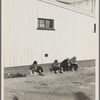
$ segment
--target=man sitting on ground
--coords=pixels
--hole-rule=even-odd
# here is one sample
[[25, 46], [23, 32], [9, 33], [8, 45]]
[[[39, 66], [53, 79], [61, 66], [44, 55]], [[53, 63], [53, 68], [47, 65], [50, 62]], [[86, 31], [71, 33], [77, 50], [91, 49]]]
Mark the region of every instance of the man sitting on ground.
[[64, 60], [63, 60], [60, 65], [60, 69], [63, 69], [64, 73], [66, 71], [72, 71], [71, 62], [70, 64], [70, 59], [68, 58]]
[[36, 72], [40, 75], [43, 76], [44, 75], [43, 72], [43, 68], [42, 67], [37, 65], [37, 61], [34, 61], [32, 65], [31, 65], [29, 69], [30, 69], [31, 75], [34, 75], [34, 72]]
[[55, 74], [57, 74], [57, 72], [60, 68], [58, 61], [59, 60], [55, 60], [52, 64], [50, 70], [52, 73], [54, 71]]
[[71, 57], [71, 65], [74, 69], [76, 72], [78, 68], [78, 61], [77, 63], [76, 58], [75, 55], [72, 59]]

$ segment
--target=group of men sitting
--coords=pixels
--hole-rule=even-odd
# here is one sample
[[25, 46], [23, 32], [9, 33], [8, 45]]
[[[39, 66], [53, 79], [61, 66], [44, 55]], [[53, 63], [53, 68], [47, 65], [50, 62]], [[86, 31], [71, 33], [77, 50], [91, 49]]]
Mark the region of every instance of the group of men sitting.
[[[55, 73], [56, 75], [57, 71], [60, 73], [62, 73], [66, 71], [73, 71], [73, 68], [76, 72], [78, 68], [78, 64], [76, 60], [76, 57], [74, 57], [70, 59], [68, 58], [64, 60], [60, 63], [58, 63], [58, 60], [55, 60], [51, 65], [50, 71]], [[42, 76], [44, 76], [44, 72], [43, 74], [44, 71], [42, 67], [38, 65], [37, 61], [34, 61], [32, 65], [29, 67], [30, 73], [30, 75], [34, 75], [36, 73]], [[20, 77], [26, 77], [26, 74], [17, 73], [15, 74], [10, 74], [9, 72], [8, 76], [9, 78]]]
[[64, 60], [63, 60], [59, 65], [58, 60], [55, 60], [52, 64], [50, 70], [51, 72], [55, 71], [54, 72], [56, 75], [57, 71], [61, 73], [65, 72], [66, 71], [73, 71], [73, 68], [76, 72], [78, 69], [78, 64], [76, 60], [76, 59], [75, 55], [74, 57], [70, 59], [68, 58]]

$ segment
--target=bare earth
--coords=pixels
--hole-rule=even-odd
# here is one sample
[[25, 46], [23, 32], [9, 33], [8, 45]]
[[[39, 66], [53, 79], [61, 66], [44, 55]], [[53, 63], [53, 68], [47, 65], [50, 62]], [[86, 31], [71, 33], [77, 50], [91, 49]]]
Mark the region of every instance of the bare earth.
[[58, 73], [56, 74], [48, 72], [44, 74], [46, 75], [44, 76], [38, 76], [40, 75], [33, 76], [29, 76], [22, 78], [16, 78], [8, 79], [4, 79], [4, 100], [13, 100], [13, 97], [16, 96], [20, 99], [18, 100], [95, 100], [95, 66], [91, 67], [80, 68], [79, 71], [67, 72], [66, 72], [62, 74]]

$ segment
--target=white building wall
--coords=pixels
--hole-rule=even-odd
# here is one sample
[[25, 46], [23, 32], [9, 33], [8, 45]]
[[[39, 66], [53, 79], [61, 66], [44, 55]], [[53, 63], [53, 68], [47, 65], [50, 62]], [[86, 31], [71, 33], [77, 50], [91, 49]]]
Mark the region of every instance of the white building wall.
[[[66, 9], [53, 5], [36, 0], [3, 0], [3, 4], [2, 9], [3, 7], [2, 18], [2, 48], [2, 54], [3, 60], [2, 58], [2, 63], [4, 67], [14, 66], [27, 65], [32, 64], [33, 61], [36, 60], [40, 63], [50, 63], [57, 59], [60, 61], [68, 57], [76, 56], [78, 60], [80, 60], [95, 59], [96, 51], [96, 33], [93, 33], [94, 29], [94, 26], [95, 18], [82, 14]], [[54, 25], [55, 31], [47, 30], [37, 30], [37, 18], [43, 18], [54, 19]], [[43, 56], [47, 53], [48, 57]]]

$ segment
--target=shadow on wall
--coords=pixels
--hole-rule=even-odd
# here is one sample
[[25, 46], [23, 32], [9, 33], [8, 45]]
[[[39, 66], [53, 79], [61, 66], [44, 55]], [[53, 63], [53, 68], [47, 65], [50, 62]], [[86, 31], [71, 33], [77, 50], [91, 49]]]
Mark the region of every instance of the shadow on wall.
[[75, 99], [76, 100], [89, 100], [91, 99], [87, 96], [86, 95], [85, 93], [81, 92], [76, 92], [78, 93], [74, 93]]

